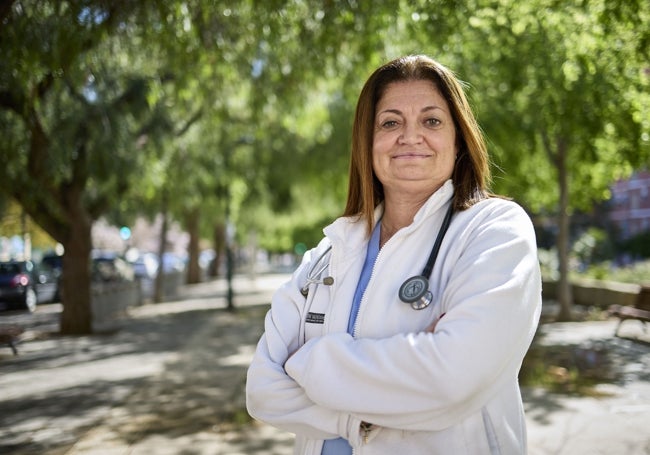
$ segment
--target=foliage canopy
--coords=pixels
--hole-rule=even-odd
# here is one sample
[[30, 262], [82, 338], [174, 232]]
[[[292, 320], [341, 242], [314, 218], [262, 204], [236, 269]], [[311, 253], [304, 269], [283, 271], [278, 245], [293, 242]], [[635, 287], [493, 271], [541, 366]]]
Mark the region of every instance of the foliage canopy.
[[[464, 81], [490, 143], [496, 167], [495, 190], [514, 196], [529, 210], [560, 214], [558, 225], [565, 226], [572, 209], [587, 209], [596, 200], [607, 198], [610, 182], [650, 162], [650, 29], [650, 6], [645, 1], [467, 0], [382, 0], [374, 2], [295, 0], [192, 1], [12, 0], [0, 5], [0, 129], [2, 133], [0, 191], [18, 201], [31, 217], [80, 262], [91, 248], [89, 233], [93, 221], [104, 215], [125, 224], [136, 215], [168, 211], [173, 218], [198, 226], [198, 236], [207, 237], [228, 217], [236, 223], [241, 240], [253, 229], [264, 247], [290, 250], [296, 242], [314, 243], [324, 223], [341, 213], [345, 196], [352, 113], [358, 92], [369, 73], [383, 61], [408, 53], [426, 53], [452, 67]], [[77, 308], [89, 305], [87, 293], [65, 304]], [[84, 262], [73, 273], [87, 281]]]

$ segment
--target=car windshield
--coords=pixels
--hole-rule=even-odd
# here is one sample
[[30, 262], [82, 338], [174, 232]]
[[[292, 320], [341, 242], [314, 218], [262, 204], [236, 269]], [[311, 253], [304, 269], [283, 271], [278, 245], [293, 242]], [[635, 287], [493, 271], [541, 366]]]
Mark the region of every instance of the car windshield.
[[17, 274], [21, 273], [20, 267], [19, 264], [15, 263], [0, 263], [0, 273], [3, 274]]

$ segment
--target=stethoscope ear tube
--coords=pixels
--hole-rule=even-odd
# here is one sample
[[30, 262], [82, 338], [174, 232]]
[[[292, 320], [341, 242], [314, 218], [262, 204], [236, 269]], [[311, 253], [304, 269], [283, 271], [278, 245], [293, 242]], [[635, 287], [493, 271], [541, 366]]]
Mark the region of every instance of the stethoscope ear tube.
[[433, 298], [432, 294], [429, 290], [429, 279], [439, 252], [443, 238], [449, 227], [453, 213], [453, 200], [452, 200], [446, 214], [429, 257], [421, 275], [414, 276], [409, 278], [401, 285], [398, 293], [400, 300], [411, 305], [412, 309], [420, 310], [426, 308], [431, 302]]
[[333, 285], [334, 281], [333, 277], [328, 276], [321, 279], [320, 276], [327, 268], [329, 264], [326, 260], [327, 255], [331, 252], [332, 247], [330, 244], [318, 258], [307, 274], [307, 281], [300, 291], [303, 296], [307, 297], [309, 290], [309, 284], [323, 284], [329, 286]]
[[[411, 305], [413, 309], [420, 310], [429, 306], [433, 299], [433, 295], [429, 290], [429, 279], [439, 252], [442, 241], [449, 227], [453, 213], [453, 200], [450, 204], [426, 264], [421, 274], [409, 278], [401, 285], [398, 293], [400, 300]], [[307, 297], [310, 284], [321, 284], [329, 286], [333, 285], [334, 281], [333, 277], [327, 276], [321, 279], [321, 275], [327, 268], [329, 263], [326, 259], [331, 250], [330, 244], [317, 259], [308, 273], [306, 283], [300, 290], [303, 296]]]

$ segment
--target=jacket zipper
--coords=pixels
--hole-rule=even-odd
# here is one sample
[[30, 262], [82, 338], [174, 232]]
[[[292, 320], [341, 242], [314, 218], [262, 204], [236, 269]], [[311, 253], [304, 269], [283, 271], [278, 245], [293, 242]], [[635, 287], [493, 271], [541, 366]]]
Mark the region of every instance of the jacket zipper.
[[[361, 300], [353, 329], [352, 337], [356, 339], [357, 337], [359, 323], [362, 310], [364, 309], [367, 298], [367, 287], [369, 287], [373, 280], [375, 276], [375, 271], [377, 270], [378, 266], [383, 258], [382, 251], [383, 253], [384, 248], [381, 248], [378, 253], [377, 257], [373, 266], [370, 278], [369, 277], [368, 285], [364, 291]], [[389, 240], [387, 243], [391, 241]]]
[[363, 422], [362, 422], [360, 426], [360, 427], [364, 434], [363, 437], [364, 444], [367, 444], [368, 442], [369, 435], [372, 430], [373, 426], [371, 423]]
[[[352, 335], [356, 340], [360, 321], [361, 312], [366, 305], [367, 295], [367, 286], [362, 296], [353, 329]], [[367, 444], [369, 440], [369, 436], [373, 428], [373, 423], [361, 422], [360, 428], [363, 433], [363, 444]], [[385, 254], [382, 255], [384, 248], [380, 248], [376, 259], [372, 269], [371, 275], [368, 282], [368, 287], [372, 283], [376, 271]], [[351, 454], [355, 455], [359, 452], [354, 448]]]

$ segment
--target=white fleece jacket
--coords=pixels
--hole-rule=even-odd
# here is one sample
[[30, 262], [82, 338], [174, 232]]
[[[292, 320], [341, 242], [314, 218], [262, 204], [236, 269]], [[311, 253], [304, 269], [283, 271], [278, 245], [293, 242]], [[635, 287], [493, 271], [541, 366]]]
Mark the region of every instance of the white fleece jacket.
[[[513, 202], [493, 197], [454, 215], [430, 279], [433, 303], [419, 312], [399, 300], [398, 289], [406, 278], [421, 274], [453, 193], [453, 185], [449, 180], [417, 213], [412, 224], [400, 230], [381, 248], [358, 314], [354, 337], [346, 333], [353, 296], [366, 254], [367, 237], [363, 221], [342, 217], [324, 230], [326, 237], [314, 250], [307, 252], [292, 278], [275, 293], [247, 379], [247, 407], [251, 416], [296, 434], [296, 454], [320, 454], [323, 439], [341, 437], [349, 440], [356, 454], [526, 454], [525, 421], [517, 377], [520, 365], [535, 333], [541, 308], [541, 282], [533, 226], [523, 209]], [[332, 247], [328, 270], [321, 276], [333, 276], [333, 285], [312, 284], [307, 299], [300, 293], [310, 268], [330, 243]], [[433, 334], [422, 331], [433, 321], [440, 319]], [[369, 432], [360, 429], [361, 421], [374, 424]]]

